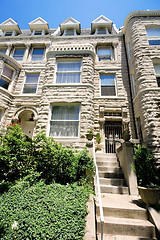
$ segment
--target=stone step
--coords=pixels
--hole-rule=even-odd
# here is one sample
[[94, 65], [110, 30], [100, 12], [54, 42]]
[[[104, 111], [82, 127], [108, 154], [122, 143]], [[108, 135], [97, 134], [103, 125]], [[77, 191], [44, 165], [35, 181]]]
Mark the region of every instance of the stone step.
[[119, 167], [115, 167], [109, 166], [105, 167], [107, 166], [98, 166], [98, 171], [103, 171], [108, 172], [112, 171], [113, 172], [120, 172], [121, 170], [121, 168]]
[[107, 166], [105, 167], [109, 166], [114, 167], [119, 167], [119, 163], [118, 162], [108, 161], [97, 161], [96, 164], [97, 162], [97, 166]]
[[[137, 207], [133, 208], [116, 208], [105, 206], [103, 206], [103, 212], [104, 216], [114, 217], [117, 218], [128, 218], [132, 219], [147, 220], [147, 213], [146, 209], [140, 208], [142, 209], [135, 208]], [[96, 203], [96, 215], [99, 216], [100, 216], [99, 205], [99, 203]]]
[[126, 182], [125, 179], [120, 179], [116, 178], [118, 179], [114, 178], [99, 178], [100, 184], [105, 185], [120, 186], [126, 186]]
[[96, 156], [96, 161], [108, 161], [117, 162], [117, 157], [115, 156], [108, 156], [110, 157], [102, 156]]
[[[127, 235], [129, 236], [120, 235], [116, 235], [104, 234], [103, 236], [103, 240], [156, 240], [156, 238], [149, 238], [143, 237], [131, 236]], [[97, 236], [97, 240], [101, 240], [101, 236], [99, 233]]]
[[120, 168], [119, 171], [116, 172], [110, 171], [105, 172], [107, 171], [99, 171], [99, 177], [102, 178], [121, 178], [119, 179], [124, 178], [124, 174], [122, 172]]
[[[130, 236], [134, 236], [151, 238], [155, 238], [155, 229], [154, 225], [149, 222], [150, 221], [136, 219], [124, 218], [118, 218], [108, 217], [104, 217], [104, 224], [103, 228], [104, 234], [121, 235]], [[101, 232], [100, 217], [97, 217], [97, 232], [99, 233]]]
[[129, 192], [128, 191], [128, 187], [121, 186], [117, 186], [105, 185], [100, 185], [100, 187], [101, 193], [105, 193], [120, 194], [128, 194]]

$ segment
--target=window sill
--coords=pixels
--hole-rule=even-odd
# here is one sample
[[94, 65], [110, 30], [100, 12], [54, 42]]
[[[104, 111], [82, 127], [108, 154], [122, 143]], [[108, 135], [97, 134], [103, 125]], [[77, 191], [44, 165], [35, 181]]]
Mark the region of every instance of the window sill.
[[111, 96], [99, 96], [101, 97], [96, 97], [93, 99], [110, 99], [121, 100], [125, 100], [126, 98], [125, 97]]

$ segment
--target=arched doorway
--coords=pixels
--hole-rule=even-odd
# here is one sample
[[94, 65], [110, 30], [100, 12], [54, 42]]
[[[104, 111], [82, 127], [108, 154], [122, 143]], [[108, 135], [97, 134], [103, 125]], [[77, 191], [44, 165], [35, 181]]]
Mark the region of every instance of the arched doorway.
[[27, 136], [32, 137], [33, 135], [35, 124], [34, 116], [35, 118], [35, 116], [32, 110], [25, 110], [20, 113], [18, 118], [21, 123], [22, 130]]

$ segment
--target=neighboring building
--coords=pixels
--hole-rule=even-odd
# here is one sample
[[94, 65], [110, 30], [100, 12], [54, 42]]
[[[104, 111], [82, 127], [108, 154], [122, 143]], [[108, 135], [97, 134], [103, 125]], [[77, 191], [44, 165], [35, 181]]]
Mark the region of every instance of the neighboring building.
[[8, 19], [0, 25], [1, 30], [0, 43], [0, 114], [1, 128], [14, 121], [20, 121], [24, 132], [31, 137], [41, 130], [45, 130], [47, 134], [52, 136], [58, 141], [69, 147], [80, 148], [86, 146], [86, 131], [92, 128], [101, 133], [104, 152], [114, 151], [114, 140], [121, 137], [122, 128], [129, 126], [132, 139], [138, 138], [150, 146], [156, 154], [160, 158], [160, 63], [160, 10], [155, 11], [136, 11], [129, 14], [126, 18], [123, 28], [119, 31], [111, 21], [102, 15], [91, 23], [91, 29], [81, 29], [80, 23], [71, 17], [61, 23], [59, 29], [49, 29], [48, 23], [40, 17], [29, 23], [30, 30], [20, 30], [16, 22], [12, 19]]

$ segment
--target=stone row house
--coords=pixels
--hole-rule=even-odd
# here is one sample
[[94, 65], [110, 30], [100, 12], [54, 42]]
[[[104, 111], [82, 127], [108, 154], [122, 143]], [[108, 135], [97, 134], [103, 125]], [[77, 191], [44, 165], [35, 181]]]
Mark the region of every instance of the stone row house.
[[80, 149], [86, 145], [86, 132], [93, 127], [95, 132], [101, 132], [103, 147], [103, 152], [115, 152], [114, 141], [121, 138], [122, 128], [129, 127], [132, 139], [138, 139], [151, 147], [156, 156], [160, 158], [160, 41], [160, 10], [132, 12], [125, 18], [124, 26], [118, 30], [111, 20], [102, 15], [93, 21], [90, 29], [83, 29], [78, 21], [71, 17], [66, 20], [56, 29], [50, 29], [48, 23], [40, 17], [29, 23], [29, 29], [21, 30], [16, 22], [11, 18], [0, 24], [0, 127], [2, 128], [13, 122], [20, 121], [24, 133], [31, 137], [41, 130], [45, 130], [48, 136], [52, 136], [58, 141], [69, 147]]

